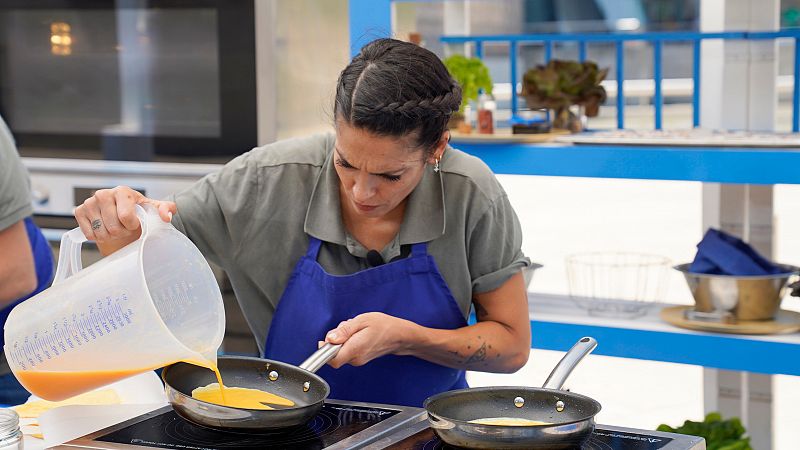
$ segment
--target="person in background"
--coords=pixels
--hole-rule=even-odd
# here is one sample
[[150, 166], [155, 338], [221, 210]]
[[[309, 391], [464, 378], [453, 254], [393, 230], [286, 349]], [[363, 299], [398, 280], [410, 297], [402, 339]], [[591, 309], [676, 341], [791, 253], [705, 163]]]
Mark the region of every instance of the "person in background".
[[[12, 135], [4, 121], [0, 117], [0, 324], [4, 325], [10, 312], [15, 305], [47, 288], [52, 281], [54, 273], [52, 252], [40, 229], [31, 220], [32, 211], [30, 183], [27, 172], [18, 155]], [[0, 354], [0, 404], [13, 405], [24, 403], [30, 395], [19, 383], [11, 372], [4, 354]], [[4, 344], [2, 336], [0, 336], [0, 344]]]
[[[141, 232], [134, 205], [150, 203], [198, 246], [207, 258], [226, 269], [243, 312], [265, 357], [298, 365], [318, 348], [318, 340], [343, 345], [337, 356], [318, 373], [331, 385], [330, 398], [418, 406], [430, 395], [467, 386], [464, 370], [514, 372], [526, 363], [531, 347], [526, 291], [521, 270], [531, 263], [521, 252], [522, 229], [504, 190], [485, 163], [449, 146], [448, 119], [460, 106], [461, 89], [435, 54], [414, 44], [381, 38], [365, 46], [340, 75], [336, 89], [332, 133], [282, 141], [249, 151], [169, 201], [152, 200], [125, 186], [99, 191], [75, 210], [76, 218], [86, 237], [97, 242], [102, 254], [108, 254], [137, 238]], [[469, 326], [466, 319], [474, 306], [478, 323]]]

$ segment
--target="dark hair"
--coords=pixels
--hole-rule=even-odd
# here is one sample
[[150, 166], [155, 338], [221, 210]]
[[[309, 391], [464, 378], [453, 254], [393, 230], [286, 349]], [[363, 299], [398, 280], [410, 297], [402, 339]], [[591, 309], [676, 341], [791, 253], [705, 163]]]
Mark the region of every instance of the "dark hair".
[[452, 113], [458, 110], [461, 100], [461, 88], [453, 79], [440, 59], [430, 51], [411, 43], [385, 38], [373, 41], [364, 46], [351, 62], [340, 74], [337, 85], [334, 114], [336, 120], [343, 120], [353, 127], [363, 129], [378, 135], [399, 137], [417, 132], [416, 145], [428, 152], [439, 142]]

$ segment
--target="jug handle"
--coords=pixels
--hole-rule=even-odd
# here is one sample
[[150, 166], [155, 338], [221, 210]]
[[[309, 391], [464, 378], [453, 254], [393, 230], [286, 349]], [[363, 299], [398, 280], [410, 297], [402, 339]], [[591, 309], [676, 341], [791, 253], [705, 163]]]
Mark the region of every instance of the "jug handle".
[[[64, 233], [62, 237], [59, 252], [58, 264], [54, 278], [53, 285], [62, 282], [82, 270], [81, 251], [82, 244], [88, 240], [79, 227]], [[147, 213], [141, 205], [135, 205], [136, 214], [140, 221], [142, 229], [140, 240], [147, 234]]]

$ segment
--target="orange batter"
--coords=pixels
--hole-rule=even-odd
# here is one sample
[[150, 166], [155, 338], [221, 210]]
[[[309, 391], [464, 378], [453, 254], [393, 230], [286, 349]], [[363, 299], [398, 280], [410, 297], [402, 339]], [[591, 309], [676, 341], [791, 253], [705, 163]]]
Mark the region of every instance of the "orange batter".
[[[61, 401], [94, 389], [152, 369], [133, 369], [131, 370], [85, 371], [20, 371], [15, 374], [20, 383], [28, 390], [44, 400], [55, 401]], [[262, 403], [284, 406], [295, 406], [294, 402], [278, 395], [255, 389], [224, 386], [221, 375], [216, 365], [209, 362], [185, 361], [196, 365], [208, 368], [215, 373], [217, 382], [192, 390], [192, 396], [197, 399], [221, 405], [240, 408], [257, 409], [274, 409]]]
[[487, 418], [471, 420], [469, 423], [488, 425], [511, 426], [534, 426], [551, 425], [551, 423], [527, 419], [522, 418], [502, 417], [496, 417], [492, 418]]
[[66, 371], [20, 371], [15, 374], [19, 382], [29, 391], [34, 393], [40, 398], [51, 401], [60, 401], [107, 384], [141, 373], [141, 369], [135, 370], [117, 370], [88, 372]]
[[281, 396], [260, 390], [247, 388], [235, 387], [228, 387], [223, 385], [220, 390], [220, 383], [211, 383], [209, 385], [197, 388], [192, 391], [193, 398], [211, 403], [232, 407], [248, 409], [268, 410], [275, 409], [263, 403], [283, 406], [295, 406], [294, 402]]
[[218, 383], [212, 383], [206, 386], [196, 388], [191, 392], [192, 397], [199, 400], [224, 406], [248, 409], [270, 410], [275, 409], [263, 403], [265, 403], [283, 406], [295, 406], [294, 402], [283, 397], [262, 390], [246, 388], [225, 386], [218, 368], [213, 364], [204, 364], [194, 363], [208, 368], [214, 372]]

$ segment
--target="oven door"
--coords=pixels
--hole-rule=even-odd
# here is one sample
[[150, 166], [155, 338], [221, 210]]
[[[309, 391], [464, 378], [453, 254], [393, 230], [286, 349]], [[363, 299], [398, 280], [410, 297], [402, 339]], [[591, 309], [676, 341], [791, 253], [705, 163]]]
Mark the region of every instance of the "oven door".
[[252, 0], [6, 0], [0, 3], [0, 113], [12, 129], [23, 156], [32, 156], [153, 161], [157, 155], [192, 157], [237, 155], [257, 145], [255, 7]]

